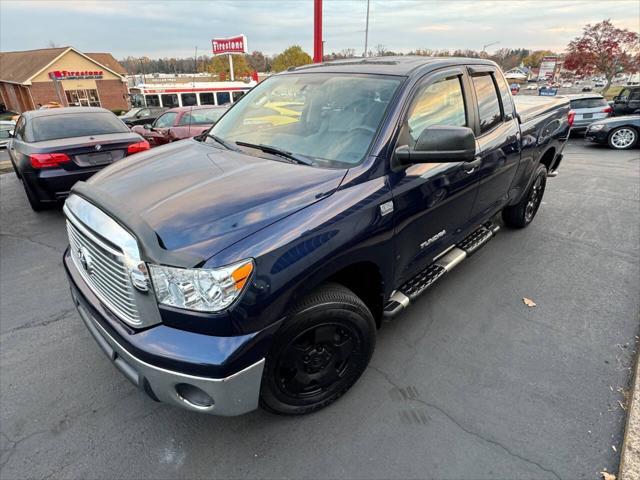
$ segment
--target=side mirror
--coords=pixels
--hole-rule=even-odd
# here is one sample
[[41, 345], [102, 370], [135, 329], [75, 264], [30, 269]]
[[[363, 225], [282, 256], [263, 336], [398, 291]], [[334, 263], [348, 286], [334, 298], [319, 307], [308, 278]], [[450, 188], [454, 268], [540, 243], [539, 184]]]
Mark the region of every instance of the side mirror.
[[14, 138], [15, 134], [14, 130], [9, 130], [8, 133], [10, 138]]
[[460, 127], [435, 125], [424, 129], [417, 141], [413, 150], [406, 145], [398, 147], [395, 152], [397, 160], [403, 165], [418, 163], [468, 162], [474, 161], [476, 150], [476, 140], [473, 131], [467, 127]]
[[154, 129], [152, 125], [153, 124], [145, 124], [144, 123], [143, 128], [147, 130], [154, 131]]

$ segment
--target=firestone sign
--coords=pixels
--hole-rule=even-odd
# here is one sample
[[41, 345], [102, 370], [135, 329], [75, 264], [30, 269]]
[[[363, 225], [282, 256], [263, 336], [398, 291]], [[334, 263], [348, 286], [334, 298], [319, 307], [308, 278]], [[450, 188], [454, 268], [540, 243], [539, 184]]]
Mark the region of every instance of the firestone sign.
[[224, 38], [216, 38], [212, 39], [212, 51], [214, 55], [229, 54], [240, 53], [238, 54], [248, 53], [247, 44], [247, 40], [245, 35], [237, 35], [239, 36]]
[[62, 80], [93, 79], [101, 79], [103, 76], [103, 71], [64, 71], [53, 71], [49, 72], [49, 76], [51, 79]]

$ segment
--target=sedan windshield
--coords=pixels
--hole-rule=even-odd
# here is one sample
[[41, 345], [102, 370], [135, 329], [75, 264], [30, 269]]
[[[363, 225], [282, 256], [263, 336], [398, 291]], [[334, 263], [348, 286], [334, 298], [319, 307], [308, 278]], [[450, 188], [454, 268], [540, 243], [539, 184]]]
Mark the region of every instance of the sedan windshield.
[[[261, 83], [243, 97], [209, 132], [216, 137], [225, 141], [271, 147], [297, 156], [310, 158], [322, 165], [334, 167], [349, 167], [362, 161], [372, 141], [390, 101], [402, 80], [398, 77], [381, 75], [349, 75], [318, 73], [277, 75]], [[210, 136], [206, 141], [215, 142]]]
[[117, 133], [122, 133], [129, 132], [128, 127], [112, 113], [108, 112], [88, 112], [86, 113], [76, 113], [49, 115], [34, 118], [32, 128], [35, 142], [66, 138]]

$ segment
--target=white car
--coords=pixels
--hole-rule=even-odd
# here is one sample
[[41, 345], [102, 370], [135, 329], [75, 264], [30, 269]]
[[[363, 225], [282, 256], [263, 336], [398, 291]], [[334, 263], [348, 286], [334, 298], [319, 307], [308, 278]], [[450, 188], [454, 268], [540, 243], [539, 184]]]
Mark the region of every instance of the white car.
[[11, 121], [0, 121], [0, 148], [6, 148], [7, 144], [10, 139], [10, 135], [9, 132], [14, 130], [15, 126], [15, 122]]
[[531, 83], [526, 86], [525, 90], [536, 90], [538, 89], [538, 85], [534, 83]]
[[574, 85], [570, 82], [566, 82], [562, 84], [562, 88], [570, 88]]

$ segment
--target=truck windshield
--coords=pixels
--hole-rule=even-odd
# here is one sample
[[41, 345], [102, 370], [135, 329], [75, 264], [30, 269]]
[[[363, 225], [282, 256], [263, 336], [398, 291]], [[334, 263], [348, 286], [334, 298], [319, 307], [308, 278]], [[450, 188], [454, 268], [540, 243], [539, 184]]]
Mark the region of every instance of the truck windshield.
[[[403, 78], [383, 75], [356, 75], [315, 73], [277, 75], [264, 81], [244, 96], [210, 131], [215, 137], [230, 142], [240, 142], [258, 145], [267, 145], [294, 154], [311, 158], [318, 164], [331, 167], [348, 167], [360, 163], [363, 159], [381, 122], [388, 105]], [[215, 142], [210, 137], [207, 142]]]

